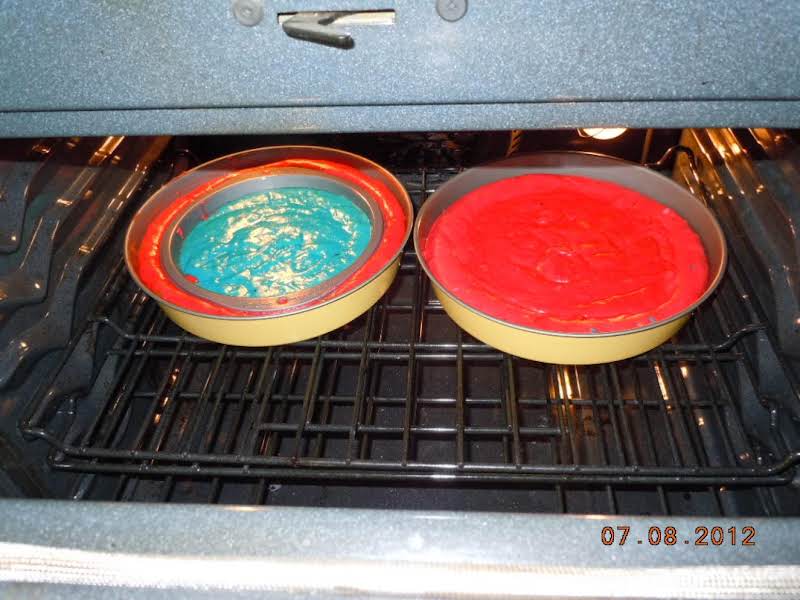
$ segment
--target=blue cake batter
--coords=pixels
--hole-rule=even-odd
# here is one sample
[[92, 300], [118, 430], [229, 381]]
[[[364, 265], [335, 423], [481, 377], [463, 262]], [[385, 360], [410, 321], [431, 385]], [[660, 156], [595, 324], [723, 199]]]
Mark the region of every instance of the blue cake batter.
[[182, 272], [206, 290], [234, 297], [274, 297], [306, 289], [337, 275], [355, 262], [367, 247], [372, 233], [372, 225], [367, 214], [349, 199], [341, 195], [316, 188], [293, 187], [272, 190], [243, 197], [222, 206], [194, 227], [185, 238], [177, 260]]

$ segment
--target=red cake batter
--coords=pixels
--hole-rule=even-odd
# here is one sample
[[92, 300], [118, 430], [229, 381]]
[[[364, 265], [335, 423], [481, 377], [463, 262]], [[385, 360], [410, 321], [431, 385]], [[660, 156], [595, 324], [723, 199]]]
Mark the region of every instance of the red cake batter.
[[[240, 311], [221, 306], [188, 293], [171, 281], [161, 263], [160, 254], [161, 241], [165, 231], [181, 211], [205, 194], [221, 187], [233, 176], [251, 172], [254, 176], [267, 173], [272, 169], [283, 167], [296, 167], [316, 170], [333, 175], [362, 187], [369, 191], [381, 210], [384, 223], [383, 238], [373, 254], [355, 273], [332, 292], [329, 296], [339, 296], [363, 283], [379, 272], [393, 256], [399, 252], [403, 245], [407, 222], [405, 214], [399, 202], [383, 183], [367, 176], [357, 169], [331, 161], [304, 159], [288, 159], [262, 166], [235, 172], [214, 180], [176, 200], [149, 224], [137, 253], [136, 270], [143, 283], [162, 299], [186, 309], [216, 316], [255, 316], [260, 313], [249, 311]], [[313, 301], [310, 305], [320, 304], [330, 298], [324, 297]]]
[[708, 264], [700, 238], [677, 212], [637, 192], [613, 183], [575, 176], [532, 174], [499, 181], [474, 190], [447, 208], [432, 225], [423, 252], [433, 274], [446, 289], [471, 307], [513, 324], [557, 332], [585, 333], [621, 331], [636, 328], [669, 318], [695, 302], [707, 287]]

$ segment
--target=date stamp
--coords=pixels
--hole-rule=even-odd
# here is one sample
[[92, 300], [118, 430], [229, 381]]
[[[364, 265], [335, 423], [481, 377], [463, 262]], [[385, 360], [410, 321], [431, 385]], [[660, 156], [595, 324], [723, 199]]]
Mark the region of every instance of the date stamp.
[[693, 531], [683, 532], [672, 526], [652, 526], [640, 532], [633, 532], [630, 525], [604, 526], [600, 532], [600, 540], [603, 546], [623, 546], [627, 544], [658, 546], [672, 546], [689, 545], [701, 547], [730, 545], [735, 546], [756, 546], [756, 528], [752, 526], [732, 527], [725, 528], [718, 526], [698, 526]]

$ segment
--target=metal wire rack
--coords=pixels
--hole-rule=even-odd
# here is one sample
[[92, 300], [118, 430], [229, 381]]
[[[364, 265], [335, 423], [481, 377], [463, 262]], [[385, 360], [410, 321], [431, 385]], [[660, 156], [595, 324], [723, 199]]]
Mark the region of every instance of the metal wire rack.
[[[678, 337], [650, 353], [622, 362], [593, 366], [547, 365], [507, 356], [473, 339], [453, 324], [436, 301], [411, 249], [406, 250], [396, 283], [380, 302], [353, 323], [315, 340], [276, 348], [227, 347], [190, 336], [172, 324], [130, 279], [122, 264], [112, 273], [98, 308], [52, 380], [44, 383], [21, 427], [26, 435], [46, 439], [53, 447], [50, 464], [58, 470], [148, 477], [212, 478], [215, 482], [257, 477], [268, 481], [395, 482], [530, 485], [575, 483], [611, 486], [786, 486], [800, 458], [791, 414], [798, 402], [798, 382], [776, 349], [735, 258], [716, 296], [700, 308]], [[398, 174], [417, 205], [456, 171], [419, 169]], [[91, 355], [93, 366], [80, 390], [64, 385], [81, 353]], [[771, 376], [780, 377], [784, 392], [764, 392], [765, 364]], [[770, 495], [758, 493], [765, 512], [770, 512]]]

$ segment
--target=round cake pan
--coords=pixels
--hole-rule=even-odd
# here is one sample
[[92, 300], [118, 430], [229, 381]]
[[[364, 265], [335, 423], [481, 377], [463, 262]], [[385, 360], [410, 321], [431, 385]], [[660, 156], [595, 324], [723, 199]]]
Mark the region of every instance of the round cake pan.
[[[437, 190], [422, 206], [414, 226], [414, 243], [418, 260], [432, 282], [434, 292], [449, 316], [463, 329], [481, 341], [510, 354], [537, 361], [559, 364], [595, 364], [616, 361], [641, 354], [665, 342], [681, 329], [695, 309], [713, 293], [724, 274], [727, 258], [727, 251], [723, 233], [711, 211], [698, 199], [671, 179], [637, 164], [600, 155], [576, 152], [545, 152], [536, 154], [521, 155], [470, 169], [453, 178]], [[573, 175], [612, 182], [639, 192], [672, 209], [685, 219], [701, 239], [709, 265], [709, 278], [704, 292], [695, 302], [670, 318], [639, 328], [610, 333], [562, 333], [525, 327], [496, 318], [474, 308], [450, 291], [433, 275], [424, 255], [425, 244], [433, 223], [449, 206], [476, 188], [504, 179], [528, 174], [550, 174]]]
[[[132, 277], [143, 290], [156, 300], [171, 320], [192, 334], [220, 343], [244, 346], [268, 346], [285, 344], [316, 337], [346, 324], [370, 308], [386, 291], [396, 276], [403, 247], [412, 230], [413, 210], [408, 194], [397, 179], [377, 164], [357, 155], [335, 149], [310, 146], [275, 146], [232, 154], [199, 166], [175, 179], [151, 196], [133, 217], [125, 239], [125, 260]], [[212, 195], [197, 193], [197, 199], [168, 226], [169, 233], [163, 237], [168, 242], [159, 249], [162, 267], [176, 286], [215, 304], [220, 300], [211, 292], [199, 290], [181, 276], [174, 263], [176, 247], [169, 244], [181, 222], [190, 226], [196, 215], [192, 207], [200, 206], [217, 192], [221, 192], [221, 201], [231, 197], [228, 193], [258, 191], [259, 184], [266, 187], [285, 187], [291, 184], [304, 185], [314, 178], [310, 186], [318, 185], [328, 190], [342, 192], [366, 208], [373, 223], [373, 236], [364, 255], [372, 254], [383, 241], [375, 235], [376, 224], [379, 235], [387, 226], [376, 213], [367, 191], [358, 186], [321, 172], [308, 173], [305, 169], [278, 167], [268, 172], [265, 177], [281, 177], [279, 182], [249, 181], [236, 175], [241, 171], [266, 166], [288, 159], [334, 162], [358, 170], [361, 174], [386, 187], [403, 210], [403, 240], [373, 274], [357, 285], [337, 295], [335, 287], [342, 282], [338, 278], [324, 290], [312, 290], [311, 297], [298, 297], [277, 307], [270, 299], [237, 299], [225, 297], [223, 307], [240, 309], [242, 314], [213, 314], [190, 309], [165, 299], [140, 277], [138, 258], [149, 224], [177, 200], [225, 177], [225, 186], [214, 187]], [[349, 275], [356, 269], [348, 269]]]

